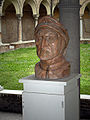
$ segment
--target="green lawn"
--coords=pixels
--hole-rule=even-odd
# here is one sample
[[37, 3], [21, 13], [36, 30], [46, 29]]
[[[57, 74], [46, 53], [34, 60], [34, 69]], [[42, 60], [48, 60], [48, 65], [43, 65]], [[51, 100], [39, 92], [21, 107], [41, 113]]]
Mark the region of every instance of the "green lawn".
[[32, 74], [34, 74], [34, 69], [35, 65], [39, 60], [37, 56], [36, 55], [36, 49], [34, 48], [23, 48], [13, 51], [11, 51], [6, 53], [0, 54], [0, 83], [3, 87], [4, 86], [5, 89], [10, 89], [21, 90], [23, 89], [23, 85], [18, 82], [20, 78], [22, 78]]
[[89, 94], [90, 96], [90, 44], [81, 44], [80, 47], [80, 67], [82, 76], [80, 80], [80, 93], [83, 94]]
[[[13, 51], [8, 52], [6, 53], [0, 54], [0, 85], [4, 86], [5, 89], [10, 89], [21, 90], [23, 89], [23, 85], [18, 82], [20, 78], [22, 78], [29, 75], [34, 74], [34, 72], [35, 62], [36, 64], [39, 60], [36, 54], [36, 50], [35, 47], [33, 48], [23, 48]], [[81, 87], [80, 92], [83, 94], [90, 94], [90, 44], [81, 44], [80, 47], [81, 51], [80, 49], [81, 57], [80, 55], [81, 71], [82, 76], [81, 79]]]

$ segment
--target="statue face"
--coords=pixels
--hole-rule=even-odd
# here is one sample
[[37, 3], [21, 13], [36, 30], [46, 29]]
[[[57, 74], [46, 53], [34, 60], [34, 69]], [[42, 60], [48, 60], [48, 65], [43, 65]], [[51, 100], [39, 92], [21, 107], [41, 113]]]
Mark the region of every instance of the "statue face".
[[42, 60], [47, 60], [51, 59], [55, 57], [59, 54], [60, 54], [60, 40], [58, 40], [58, 34], [56, 32], [46, 28], [39, 30], [37, 34], [36, 35], [36, 39], [35, 43], [36, 41], [37, 53], [38, 57]]

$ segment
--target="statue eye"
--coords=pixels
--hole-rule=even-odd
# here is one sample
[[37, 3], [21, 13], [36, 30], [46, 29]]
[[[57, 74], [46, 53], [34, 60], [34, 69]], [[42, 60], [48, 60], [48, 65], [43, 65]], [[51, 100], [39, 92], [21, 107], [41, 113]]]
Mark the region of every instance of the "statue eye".
[[49, 36], [49, 38], [48, 42], [50, 43], [54, 43], [56, 39], [55, 38], [54, 36]]

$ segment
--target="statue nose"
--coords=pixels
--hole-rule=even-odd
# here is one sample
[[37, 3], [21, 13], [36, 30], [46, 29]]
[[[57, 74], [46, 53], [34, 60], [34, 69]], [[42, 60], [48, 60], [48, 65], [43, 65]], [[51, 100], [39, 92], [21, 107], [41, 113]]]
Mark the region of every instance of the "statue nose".
[[45, 48], [44, 47], [46, 43], [46, 40], [44, 38], [41, 43], [41, 48]]

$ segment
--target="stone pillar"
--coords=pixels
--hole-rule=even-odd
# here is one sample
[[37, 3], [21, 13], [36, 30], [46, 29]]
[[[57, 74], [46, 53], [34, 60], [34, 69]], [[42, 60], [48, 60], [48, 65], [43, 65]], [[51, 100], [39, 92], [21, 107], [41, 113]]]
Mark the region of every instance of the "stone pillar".
[[22, 42], [22, 19], [21, 15], [17, 15], [18, 19], [18, 42]]
[[37, 13], [35, 16], [34, 14], [34, 18], [35, 28], [37, 26], [38, 22], [39, 15]]
[[80, 120], [79, 117], [79, 99], [77, 79], [81, 78], [80, 77], [80, 75], [76, 74], [77, 75], [73, 74], [75, 75], [70, 75], [69, 77], [62, 79], [64, 80], [58, 79], [57, 81], [55, 80], [40, 80], [36, 79], [34, 75], [29, 76], [19, 80], [20, 83], [23, 83], [24, 89], [22, 96], [23, 99], [22, 99], [24, 107], [23, 108], [23, 120]]
[[60, 0], [59, 8], [60, 12], [60, 21], [65, 27], [68, 31], [70, 40], [68, 45], [66, 58], [69, 62], [70, 60], [71, 68], [71, 73], [79, 73], [80, 71], [80, 20], [79, 11], [80, 9], [79, 0]]
[[83, 38], [83, 24], [82, 17], [80, 17], [80, 40], [84, 39]]
[[1, 22], [1, 15], [0, 17], [0, 45], [2, 45], [2, 34], [1, 25], [2, 27]]

